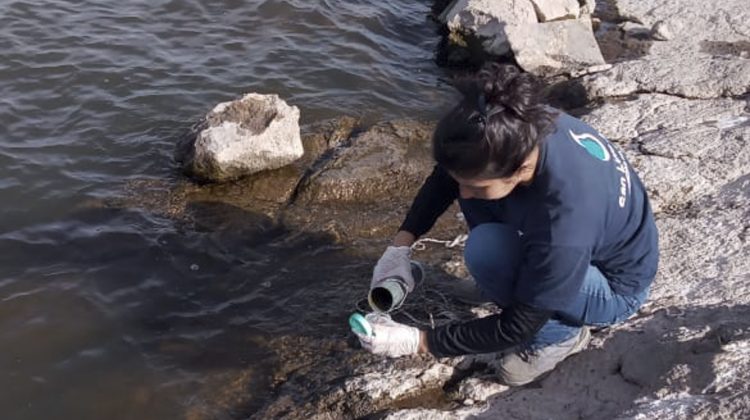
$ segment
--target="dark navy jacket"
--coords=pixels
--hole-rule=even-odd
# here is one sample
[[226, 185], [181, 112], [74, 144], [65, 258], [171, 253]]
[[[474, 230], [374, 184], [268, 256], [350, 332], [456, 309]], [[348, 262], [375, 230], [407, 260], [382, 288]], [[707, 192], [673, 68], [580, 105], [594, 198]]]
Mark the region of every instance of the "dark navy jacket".
[[[658, 260], [658, 235], [644, 186], [621, 152], [600, 134], [585, 123], [561, 112], [555, 121], [555, 130], [540, 142], [540, 154], [532, 184], [516, 187], [511, 194], [501, 200], [460, 200], [467, 220], [471, 227], [486, 222], [500, 222], [512, 225], [522, 234], [522, 260], [513, 300], [526, 307], [550, 313], [564, 309], [578, 293], [589, 265], [594, 265], [607, 277], [614, 292], [626, 295], [633, 295], [649, 287], [656, 273]], [[401, 228], [419, 237], [431, 228], [435, 221], [458, 196], [458, 183], [444, 170], [437, 166], [419, 192]], [[442, 347], [440, 340], [431, 340], [431, 346]], [[461, 339], [454, 336], [448, 340]]]

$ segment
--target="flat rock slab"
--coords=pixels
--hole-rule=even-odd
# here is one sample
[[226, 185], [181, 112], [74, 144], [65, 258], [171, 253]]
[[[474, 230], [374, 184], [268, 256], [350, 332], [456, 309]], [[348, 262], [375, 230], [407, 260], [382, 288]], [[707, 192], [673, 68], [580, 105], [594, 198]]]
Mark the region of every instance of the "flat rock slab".
[[701, 199], [715, 194], [725, 185], [750, 172], [750, 154], [747, 149], [750, 138], [750, 116], [745, 101], [729, 99], [691, 100], [665, 95], [640, 95], [631, 100], [608, 103], [587, 115], [583, 118], [595, 127], [599, 127], [605, 136], [621, 144], [631, 163], [636, 169], [647, 188], [655, 211], [673, 212], [697, 204]]
[[508, 418], [513, 419], [542, 418], [569, 419], [592, 418], [641, 419], [647, 418], [694, 419], [745, 418], [749, 412], [750, 373], [747, 356], [750, 349], [750, 308], [746, 304], [702, 307], [690, 307], [683, 313], [661, 310], [632, 321], [627, 325], [607, 330], [596, 335], [589, 349], [563, 362], [552, 374], [530, 386], [512, 389], [492, 396], [483, 403], [451, 411], [418, 409], [394, 411], [386, 419], [487, 419]]
[[585, 77], [582, 82], [589, 93], [589, 98], [601, 98], [623, 96], [639, 93], [661, 93], [696, 99], [705, 99], [744, 95], [750, 87], [750, 60], [723, 56], [715, 56], [698, 51], [686, 52], [688, 53], [656, 58], [650, 56], [637, 60], [618, 63], [610, 70]]
[[609, 71], [586, 78], [582, 81], [593, 97], [620, 96], [643, 92], [666, 93], [691, 98], [712, 98], [744, 95], [750, 88], [750, 10], [746, 0], [733, 0], [709, 3], [696, 0], [669, 0], [657, 3], [637, 0], [615, 0], [613, 6], [619, 13], [622, 19], [637, 23], [651, 30], [652, 43], [647, 55], [635, 60], [618, 63]]

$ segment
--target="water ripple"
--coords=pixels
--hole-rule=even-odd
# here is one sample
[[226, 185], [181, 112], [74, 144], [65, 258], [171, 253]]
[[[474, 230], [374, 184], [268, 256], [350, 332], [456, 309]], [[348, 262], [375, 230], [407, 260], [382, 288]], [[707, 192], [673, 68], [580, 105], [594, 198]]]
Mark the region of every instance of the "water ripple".
[[[453, 94], [440, 80], [444, 77], [434, 64], [435, 28], [426, 18], [430, 1], [302, 0], [160, 0], [148, 1], [78, 0], [8, 0], [0, 3], [0, 196], [0, 345], [3, 349], [0, 409], [4, 418], [45, 418], [51, 411], [68, 418], [121, 418], [124, 413], [143, 419], [184, 418], [184, 405], [211, 387], [210, 377], [248, 368], [256, 369], [260, 387], [273, 359], [267, 346], [270, 338], [280, 334], [328, 334], [340, 331], [344, 293], [359, 294], [371, 262], [351, 262], [344, 252], [313, 237], [299, 242], [278, 239], [285, 233], [264, 231], [262, 217], [237, 213], [242, 229], [213, 226], [192, 230], [146, 211], [89, 207], [81, 203], [121, 194], [123, 181], [134, 178], [162, 179], [173, 174], [172, 153], [176, 137], [215, 104], [251, 91], [278, 94], [301, 109], [303, 123], [352, 113], [367, 121], [403, 117], [434, 118]], [[228, 215], [212, 208], [211, 216], [223, 222]]]

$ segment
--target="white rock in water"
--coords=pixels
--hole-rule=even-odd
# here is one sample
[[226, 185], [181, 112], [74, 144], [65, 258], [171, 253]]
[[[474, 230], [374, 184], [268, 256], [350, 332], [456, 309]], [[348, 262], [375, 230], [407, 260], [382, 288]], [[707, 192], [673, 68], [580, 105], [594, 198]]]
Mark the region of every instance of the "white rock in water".
[[276, 95], [265, 95], [250, 93], [238, 100], [218, 104], [206, 117], [204, 126], [195, 139], [191, 158], [186, 163], [187, 169], [194, 175], [200, 178], [213, 181], [227, 181], [268, 169], [275, 169], [289, 164], [300, 158], [304, 152], [300, 136], [299, 119], [300, 112], [296, 106], [290, 106]]
[[445, 23], [452, 32], [470, 33], [484, 39], [483, 47], [489, 54], [503, 55], [509, 52], [510, 48], [506, 36], [507, 27], [528, 25], [537, 23], [537, 17], [532, 4], [527, 0], [457, 0], [449, 7], [444, 15]]
[[577, 0], [530, 0], [536, 11], [539, 22], [545, 22], [563, 19], [575, 19], [579, 17], [581, 10]]
[[589, 17], [584, 17], [579, 19], [549, 22], [512, 28], [508, 28], [508, 38], [517, 62], [526, 71], [537, 74], [573, 73], [594, 66], [604, 65], [605, 62], [591, 28], [591, 21]]

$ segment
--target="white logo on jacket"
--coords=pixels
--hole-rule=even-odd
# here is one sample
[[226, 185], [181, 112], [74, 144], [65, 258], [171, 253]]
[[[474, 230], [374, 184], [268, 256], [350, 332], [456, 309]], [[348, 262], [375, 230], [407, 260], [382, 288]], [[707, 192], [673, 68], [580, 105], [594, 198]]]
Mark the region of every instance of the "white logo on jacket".
[[568, 131], [574, 141], [581, 146], [593, 157], [604, 162], [609, 162], [612, 158], [616, 170], [621, 173], [619, 180], [619, 191], [618, 204], [620, 208], [624, 208], [631, 190], [631, 175], [625, 159], [622, 153], [610, 143], [600, 139], [591, 133], [575, 133], [571, 130]]

